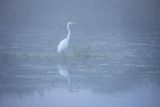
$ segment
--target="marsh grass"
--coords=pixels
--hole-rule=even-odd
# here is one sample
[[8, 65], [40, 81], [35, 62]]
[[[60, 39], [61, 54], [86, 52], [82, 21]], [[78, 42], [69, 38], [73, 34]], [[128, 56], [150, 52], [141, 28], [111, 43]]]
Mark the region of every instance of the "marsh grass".
[[[16, 62], [23, 63], [27, 63], [36, 64], [40, 63], [42, 64], [53, 63], [57, 63], [59, 62], [59, 58], [57, 57], [61, 57], [55, 52], [51, 52], [47, 53], [47, 52], [42, 53], [32, 52], [19, 52], [5, 51], [1, 50], [0, 53], [0, 65], [3, 66], [8, 64], [12, 64], [13, 65], [18, 63]], [[68, 49], [66, 55], [66, 60], [69, 61], [73, 62], [77, 60], [81, 61], [82, 59], [82, 61], [92, 58], [105, 58], [106, 56], [106, 54], [102, 53], [101, 54], [97, 53], [98, 54], [91, 52], [91, 46], [89, 45], [87, 46], [73, 46]]]

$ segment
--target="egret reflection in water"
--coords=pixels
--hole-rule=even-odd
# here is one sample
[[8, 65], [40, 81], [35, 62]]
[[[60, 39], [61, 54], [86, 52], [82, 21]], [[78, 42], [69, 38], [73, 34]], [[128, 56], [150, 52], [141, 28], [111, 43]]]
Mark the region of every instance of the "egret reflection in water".
[[77, 83], [72, 84], [70, 75], [68, 69], [70, 68], [68, 66], [63, 64], [64, 65], [57, 65], [59, 74], [67, 81], [67, 88], [68, 88], [70, 92], [78, 92], [80, 88], [79, 84], [78, 86]]
[[66, 65], [58, 65], [58, 71], [61, 76], [63, 76], [67, 81], [69, 87], [71, 83], [71, 82], [69, 74], [68, 69]]

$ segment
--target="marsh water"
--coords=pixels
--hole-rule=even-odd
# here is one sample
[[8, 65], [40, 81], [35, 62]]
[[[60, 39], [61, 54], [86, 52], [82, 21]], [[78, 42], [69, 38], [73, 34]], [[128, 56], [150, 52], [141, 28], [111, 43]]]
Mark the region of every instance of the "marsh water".
[[61, 56], [56, 53], [58, 42], [64, 38], [66, 34], [66, 30], [50, 29], [23, 29], [19, 28], [19, 30], [15, 30], [1, 29], [0, 36], [1, 36], [0, 43], [0, 107], [108, 107], [160, 107], [160, 42], [160, 32], [129, 31], [124, 30], [105, 32], [84, 33], [75, 31], [71, 32], [71, 38], [65, 59], [62, 60]]

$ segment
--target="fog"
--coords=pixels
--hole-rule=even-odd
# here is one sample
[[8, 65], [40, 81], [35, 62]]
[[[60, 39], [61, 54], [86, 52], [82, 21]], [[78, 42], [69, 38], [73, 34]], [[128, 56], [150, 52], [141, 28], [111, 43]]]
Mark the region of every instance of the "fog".
[[[0, 107], [83, 107], [136, 107], [160, 107], [160, 102], [160, 34], [160, 0], [0, 0]], [[69, 26], [71, 31], [69, 43], [65, 53], [57, 53], [57, 47], [60, 41], [64, 39], [67, 35], [67, 22], [72, 22], [76, 23]]]
[[0, 12], [1, 16], [0, 21], [1, 27], [2, 25], [15, 26], [13, 27], [20, 26], [34, 26], [52, 28], [50, 27], [62, 28], [65, 23], [69, 21], [73, 21], [79, 24], [79, 26], [78, 26], [80, 30], [88, 30], [95, 31], [104, 30], [102, 31], [119, 29], [140, 30], [147, 30], [156, 31], [160, 29], [160, 21], [159, 23], [160, 15], [159, 11], [160, 9], [159, 4], [160, 4], [159, 0], [103, 0], [66, 0], [68, 1], [62, 0], [13, 0], [1, 0], [0, 3]]

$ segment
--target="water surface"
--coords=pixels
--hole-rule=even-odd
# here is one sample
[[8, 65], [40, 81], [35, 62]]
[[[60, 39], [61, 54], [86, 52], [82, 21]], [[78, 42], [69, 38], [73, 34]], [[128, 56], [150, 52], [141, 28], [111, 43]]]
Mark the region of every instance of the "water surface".
[[4, 37], [0, 40], [0, 106], [3, 107], [72, 107], [114, 107], [160, 107], [160, 78], [159, 80], [160, 72], [160, 34], [159, 32], [151, 33], [145, 32], [125, 31], [94, 33], [84, 33], [73, 31], [71, 36], [71, 40], [69, 46], [66, 57], [65, 62], [62, 62], [60, 56], [56, 52], [57, 45], [60, 40], [65, 37], [65, 31], [57, 30], [48, 30], [44, 31], [38, 30], [28, 30], [19, 32], [9, 31], [4, 31], [0, 33], [0, 37]]

